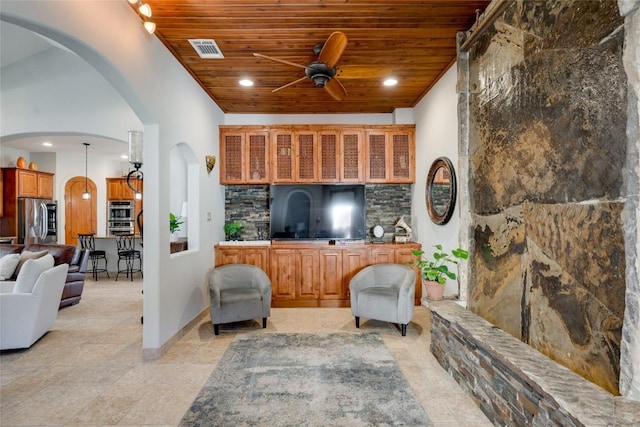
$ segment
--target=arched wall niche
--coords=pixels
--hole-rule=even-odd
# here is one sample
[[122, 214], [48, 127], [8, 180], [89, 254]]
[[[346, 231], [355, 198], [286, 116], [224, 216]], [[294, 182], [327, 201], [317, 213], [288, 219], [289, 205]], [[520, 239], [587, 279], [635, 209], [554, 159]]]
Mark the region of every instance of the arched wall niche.
[[199, 216], [199, 200], [198, 196], [199, 192], [200, 184], [197, 159], [194, 151], [187, 143], [181, 142], [172, 147], [169, 154], [170, 162], [170, 169], [169, 173], [170, 179], [170, 212], [180, 217], [184, 222], [178, 232], [178, 238], [187, 241], [189, 249], [197, 249], [199, 246], [198, 232]]

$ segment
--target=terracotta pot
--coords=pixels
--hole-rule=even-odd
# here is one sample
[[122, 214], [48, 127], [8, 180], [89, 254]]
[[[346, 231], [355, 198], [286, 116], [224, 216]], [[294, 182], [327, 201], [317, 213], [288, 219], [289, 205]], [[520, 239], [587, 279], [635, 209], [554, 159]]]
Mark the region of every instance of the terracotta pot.
[[18, 168], [25, 169], [27, 168], [27, 164], [26, 160], [23, 157], [19, 156], [16, 162], [16, 167]]
[[423, 285], [426, 290], [427, 297], [431, 300], [436, 301], [442, 300], [445, 286], [437, 282], [438, 281], [423, 280]]

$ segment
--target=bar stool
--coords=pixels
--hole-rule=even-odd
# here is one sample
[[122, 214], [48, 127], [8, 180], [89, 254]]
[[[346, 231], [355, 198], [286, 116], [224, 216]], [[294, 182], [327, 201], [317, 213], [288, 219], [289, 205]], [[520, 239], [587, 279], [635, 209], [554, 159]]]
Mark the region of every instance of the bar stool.
[[[115, 236], [118, 254], [118, 270], [115, 281], [117, 281], [120, 273], [125, 273], [128, 278], [133, 282], [133, 274], [138, 272], [142, 275], [142, 264], [141, 251], [135, 249], [135, 236], [132, 234], [121, 234]], [[121, 269], [120, 264], [121, 260], [125, 262], [125, 269]], [[138, 260], [138, 268], [135, 268], [135, 261]]]
[[[108, 262], [106, 255], [106, 251], [102, 250], [95, 250], [95, 245], [94, 234], [93, 233], [89, 234], [78, 234], [78, 240], [82, 250], [89, 250], [89, 258], [91, 261], [91, 267], [93, 278], [95, 281], [99, 280], [97, 276], [99, 272], [104, 272], [110, 278], [107, 268]], [[104, 268], [99, 268], [98, 262], [101, 260], [104, 260]]]

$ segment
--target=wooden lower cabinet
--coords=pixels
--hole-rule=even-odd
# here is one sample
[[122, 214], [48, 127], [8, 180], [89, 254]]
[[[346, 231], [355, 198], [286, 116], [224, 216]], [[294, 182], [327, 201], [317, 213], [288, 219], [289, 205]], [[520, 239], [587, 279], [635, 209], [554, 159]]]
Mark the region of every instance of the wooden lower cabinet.
[[241, 263], [255, 265], [267, 272], [269, 271], [269, 247], [241, 246], [216, 246], [216, 259], [215, 266]]
[[369, 258], [370, 264], [391, 263], [396, 263], [396, 253], [398, 249], [394, 247], [389, 247], [389, 245], [379, 244], [375, 244], [370, 250], [370, 256]]
[[319, 249], [320, 271], [319, 275], [321, 284], [320, 289], [320, 301], [343, 301], [348, 299], [348, 283], [346, 287], [343, 281], [343, 261], [344, 251], [333, 249]]
[[[267, 273], [272, 283], [272, 307], [350, 307], [349, 283], [353, 276], [363, 268], [369, 265], [381, 263], [405, 263], [413, 260], [412, 250], [421, 248], [418, 243], [396, 244], [363, 244], [335, 245], [307, 243], [280, 243], [262, 247], [237, 245], [231, 246], [215, 245], [215, 266], [234, 263], [245, 263], [259, 266]], [[420, 305], [421, 297], [420, 278], [416, 277], [416, 305]]]
[[321, 281], [319, 279], [319, 254], [317, 249], [300, 249], [295, 251], [294, 261], [296, 270], [294, 286], [295, 290], [295, 300], [302, 303], [304, 307], [307, 301], [309, 306], [316, 306], [319, 298], [319, 290]]
[[270, 254], [270, 268], [267, 272], [272, 282], [272, 306], [275, 301], [280, 302], [286, 306], [286, 302], [296, 300], [296, 284], [297, 279], [296, 274], [297, 269], [295, 261], [297, 252], [293, 249], [271, 249]]

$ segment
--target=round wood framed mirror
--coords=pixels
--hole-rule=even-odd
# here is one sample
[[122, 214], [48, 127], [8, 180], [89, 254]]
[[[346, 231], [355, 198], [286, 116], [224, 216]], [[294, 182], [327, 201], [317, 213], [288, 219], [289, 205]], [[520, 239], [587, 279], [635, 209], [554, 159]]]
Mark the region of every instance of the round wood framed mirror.
[[449, 221], [453, 213], [455, 207], [457, 186], [455, 172], [453, 165], [447, 157], [439, 157], [432, 164], [429, 171], [426, 183], [426, 203], [428, 212], [431, 219], [435, 224], [443, 225]]

